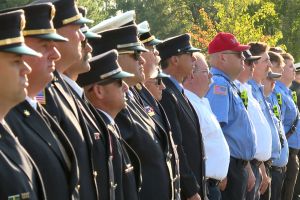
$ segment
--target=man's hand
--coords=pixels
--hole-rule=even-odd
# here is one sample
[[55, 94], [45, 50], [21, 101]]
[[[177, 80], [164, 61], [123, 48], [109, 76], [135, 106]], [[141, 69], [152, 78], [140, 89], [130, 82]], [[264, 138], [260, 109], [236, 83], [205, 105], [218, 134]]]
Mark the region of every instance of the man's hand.
[[223, 191], [226, 189], [227, 183], [227, 177], [223, 179], [219, 184], [219, 188], [222, 192]]
[[196, 194], [189, 198], [186, 199], [188, 200], [201, 200], [201, 198], [199, 194], [197, 192]]
[[260, 193], [263, 194], [264, 194], [268, 187], [271, 182], [271, 178], [269, 177], [268, 176], [266, 173], [265, 167], [263, 163], [260, 166], [260, 167], [262, 174], [262, 180], [260, 188]]
[[248, 173], [248, 182], [247, 189], [249, 193], [251, 190], [252, 190], [255, 185], [256, 178], [255, 177], [250, 164], [249, 162], [246, 167], [246, 169]]

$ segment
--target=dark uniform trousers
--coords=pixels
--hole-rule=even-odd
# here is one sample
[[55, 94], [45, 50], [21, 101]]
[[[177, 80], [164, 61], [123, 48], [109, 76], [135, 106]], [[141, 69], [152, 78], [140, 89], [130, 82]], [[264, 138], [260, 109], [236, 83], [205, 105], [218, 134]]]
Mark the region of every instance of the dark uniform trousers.
[[136, 163], [140, 163], [139, 159], [137, 155], [131, 147], [124, 141], [116, 124], [112, 124], [108, 118], [103, 112], [100, 111], [98, 112], [104, 120], [108, 128], [109, 133], [112, 139], [113, 155], [113, 163], [115, 180], [116, 190], [116, 200], [139, 200], [138, 194], [140, 189], [141, 180], [141, 168], [134, 168], [129, 155], [128, 151], [130, 151], [131, 156], [136, 158], [134, 158]]
[[272, 166], [271, 169], [272, 178], [271, 187], [271, 200], [281, 200], [281, 194], [284, 178], [285, 180], [286, 167], [278, 167]]
[[38, 104], [37, 106], [39, 111], [34, 110], [30, 104], [26, 101], [24, 101], [11, 110], [6, 117], [6, 121], [10, 126], [13, 132], [18, 138], [20, 142], [31, 156], [39, 169], [44, 183], [47, 197], [48, 200], [54, 200], [79, 199], [77, 186], [79, 181], [78, 165], [74, 150], [64, 133], [59, 127], [58, 125], [42, 107]]
[[60, 75], [57, 71], [54, 71], [54, 78], [50, 84], [46, 87], [45, 92], [45, 99], [46, 103], [44, 106], [48, 112], [59, 124], [62, 129], [65, 133], [72, 145], [75, 151], [78, 161], [80, 181], [78, 187], [79, 189], [80, 199], [88, 199], [90, 200], [99, 199], [99, 196], [96, 185], [97, 181], [95, 176], [93, 175], [94, 169], [92, 155], [92, 149], [93, 145], [91, 136], [88, 130], [84, 120], [81, 112], [77, 105], [73, 96], [65, 82], [62, 79]]
[[[123, 109], [117, 116], [115, 120], [119, 128], [123, 138], [132, 148], [138, 155], [140, 159], [142, 170], [142, 187], [140, 193], [140, 200], [151, 200], [155, 199], [157, 200], [170, 199], [170, 179], [168, 169], [165, 158], [164, 150], [162, 147], [162, 142], [160, 139], [160, 132], [155, 125], [153, 121], [143, 109], [136, 101], [133, 96], [127, 93], [127, 108]], [[135, 162], [135, 161], [129, 153], [134, 168], [137, 168], [139, 164]]]
[[181, 194], [182, 198], [185, 199], [197, 193], [199, 193], [202, 199], [206, 198], [206, 193], [205, 170], [204, 159], [205, 159], [203, 142], [200, 127], [199, 121], [197, 115], [195, 111], [187, 99], [183, 95], [175, 85], [169, 78], [163, 78], [163, 81], [166, 86], [166, 90], [163, 90], [162, 99], [160, 102], [164, 109], [169, 120], [171, 127], [174, 141], [177, 146], [177, 150], [179, 157], [180, 162]]
[[46, 196], [42, 180], [38, 170], [31, 158], [13, 135], [10, 129], [0, 124], [0, 189], [0, 199], [2, 200], [9, 199], [7, 200], [18, 199], [42, 200], [46, 199]]
[[172, 199], [180, 199], [180, 176], [179, 163], [179, 159], [176, 147], [174, 143], [171, 128], [167, 117], [164, 110], [158, 101], [156, 101], [150, 92], [142, 84], [138, 84], [132, 90], [139, 98], [142, 106], [148, 114], [153, 120], [155, 124], [161, 131], [161, 139], [163, 142], [163, 146], [166, 157], [167, 164], [171, 179]]
[[282, 197], [282, 200], [292, 200], [294, 191], [294, 188], [296, 183], [299, 170], [299, 160], [297, 155], [299, 151], [299, 150], [294, 149], [290, 148], [289, 151], [289, 157], [287, 167], [286, 176], [283, 185], [281, 197]]

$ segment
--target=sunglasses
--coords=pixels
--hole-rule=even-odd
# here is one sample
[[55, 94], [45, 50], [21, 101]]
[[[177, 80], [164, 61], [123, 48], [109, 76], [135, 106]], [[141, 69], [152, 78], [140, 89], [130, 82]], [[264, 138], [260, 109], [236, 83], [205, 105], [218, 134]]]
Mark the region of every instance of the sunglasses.
[[141, 57], [141, 52], [137, 51], [123, 51], [119, 52], [119, 55], [126, 54], [132, 55], [131, 56], [135, 59], [133, 60], [139, 61]]
[[159, 78], [149, 79], [149, 80], [155, 84], [157, 86], [163, 85], [162, 84], [162, 78], [158, 77]]

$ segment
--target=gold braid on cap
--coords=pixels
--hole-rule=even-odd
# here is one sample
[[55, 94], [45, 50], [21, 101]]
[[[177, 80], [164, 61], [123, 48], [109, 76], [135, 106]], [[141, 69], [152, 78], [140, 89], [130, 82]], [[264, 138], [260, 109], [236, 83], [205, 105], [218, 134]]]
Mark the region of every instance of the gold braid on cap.
[[148, 38], [141, 41], [142, 43], [146, 43], [151, 41], [155, 39], [155, 36], [152, 36]]
[[0, 46], [2, 46], [18, 43], [23, 43], [24, 41], [24, 37], [22, 36], [19, 37], [11, 38], [0, 40]]
[[23, 33], [24, 36], [33, 35], [47, 34], [52, 33], [56, 33], [56, 29], [38, 29], [36, 30], [24, 30]]
[[80, 19], [81, 17], [82, 19], [82, 14], [78, 14], [74, 16], [63, 20], [62, 23], [63, 24], [65, 25], [73, 22]]

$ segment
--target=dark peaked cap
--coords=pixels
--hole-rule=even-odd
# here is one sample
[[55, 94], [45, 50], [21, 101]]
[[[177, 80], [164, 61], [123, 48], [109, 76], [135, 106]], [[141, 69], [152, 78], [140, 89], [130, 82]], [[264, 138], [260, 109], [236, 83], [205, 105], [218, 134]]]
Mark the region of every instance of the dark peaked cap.
[[0, 14], [0, 22], [1, 26], [0, 37], [0, 51], [1, 51], [18, 54], [25, 55], [41, 56], [41, 55], [27, 46], [26, 46], [24, 42], [24, 38], [22, 34], [26, 21], [24, 15], [24, 11], [22, 10], [15, 10], [17, 11], [7, 12]]
[[[97, 38], [95, 39], [99, 38], [97, 39], [101, 38], [101, 35], [94, 33], [90, 31], [88, 26], [86, 24], [82, 24], [80, 30], [81, 28], [81, 32], [85, 35], [85, 37], [89, 39], [92, 38]], [[83, 17], [86, 17], [87, 13], [87, 9], [85, 7], [81, 6], [79, 6], [78, 9], [80, 13], [81, 13]]]
[[115, 49], [119, 51], [122, 50], [143, 51], [149, 51], [143, 47], [138, 38], [138, 35], [137, 26], [133, 25], [130, 26], [127, 26], [115, 29], [113, 29], [99, 33], [103, 37], [100, 39], [89, 39], [89, 42], [93, 49], [92, 55], [95, 56], [101, 54], [110, 50]]
[[161, 58], [161, 60], [164, 60], [171, 57], [172, 56], [184, 53], [191, 52], [198, 52], [201, 50], [200, 49], [193, 47], [190, 42], [190, 35], [188, 34], [181, 34], [183, 35], [176, 36], [165, 40], [161, 43], [156, 46], [157, 49]]
[[91, 68], [89, 72], [83, 73], [78, 76], [77, 83], [82, 87], [95, 83], [105, 83], [118, 79], [135, 76], [133, 74], [122, 71], [122, 70], [117, 61], [118, 57], [118, 53], [116, 50], [112, 50], [94, 57], [90, 60], [90, 64]]
[[79, 12], [74, 0], [36, 0], [29, 5], [31, 5], [40, 3], [51, 2], [53, 3], [56, 9], [56, 14], [53, 20], [54, 24], [54, 27], [57, 29], [69, 24], [77, 24], [92, 23], [93, 21], [86, 18], [82, 16]]
[[41, 4], [30, 5], [19, 7], [9, 9], [3, 11], [10, 11], [20, 9], [24, 10], [25, 14], [26, 23], [25, 27], [23, 31], [23, 35], [27, 37], [33, 37], [50, 40], [59, 41], [68, 41], [68, 39], [61, 36], [61, 35], [57, 34], [52, 21], [55, 15], [55, 8], [53, 4], [49, 3], [39, 3]]

